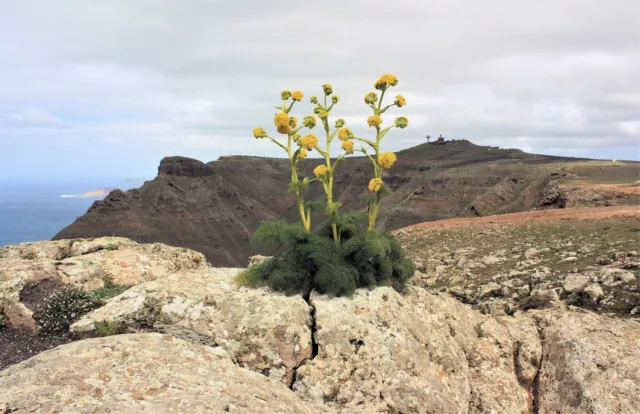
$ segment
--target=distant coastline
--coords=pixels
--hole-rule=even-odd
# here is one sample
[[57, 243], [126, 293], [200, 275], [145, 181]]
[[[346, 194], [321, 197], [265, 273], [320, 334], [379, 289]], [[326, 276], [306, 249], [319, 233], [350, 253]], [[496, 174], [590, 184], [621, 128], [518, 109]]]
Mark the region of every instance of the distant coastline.
[[65, 194], [59, 196], [62, 198], [87, 198], [100, 197], [104, 197], [112, 191], [116, 189], [114, 188], [102, 188], [84, 193], [78, 194]]

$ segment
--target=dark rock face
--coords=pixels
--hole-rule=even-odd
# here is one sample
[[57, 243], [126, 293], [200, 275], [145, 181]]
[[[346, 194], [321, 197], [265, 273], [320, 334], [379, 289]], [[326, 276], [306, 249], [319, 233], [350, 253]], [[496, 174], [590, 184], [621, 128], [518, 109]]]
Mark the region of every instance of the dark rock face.
[[[208, 163], [184, 157], [167, 157], [161, 161], [158, 176], [138, 189], [126, 191], [114, 190], [104, 200], [95, 202], [84, 216], [57, 234], [54, 239], [109, 236], [123, 236], [142, 243], [159, 242], [190, 248], [204, 253], [212, 265], [219, 266], [246, 266], [248, 257], [257, 253], [267, 253], [251, 246], [250, 237], [262, 220], [283, 218], [294, 221], [298, 219], [294, 206], [296, 197], [286, 191], [290, 181], [289, 160], [246, 156], [230, 156]], [[378, 223], [381, 228], [394, 229], [421, 222], [463, 216], [487, 215], [527, 210], [539, 206], [547, 186], [562, 178], [551, 175], [553, 162], [577, 162], [573, 159], [528, 154], [517, 150], [499, 150], [489, 147], [480, 147], [463, 140], [440, 146], [424, 144], [398, 153], [398, 161], [384, 178], [393, 193], [383, 201]], [[335, 178], [335, 192], [346, 211], [364, 209], [359, 197], [366, 192], [372, 169], [368, 159], [352, 158], [338, 168]], [[631, 180], [637, 173], [637, 164], [615, 167], [615, 174]], [[313, 177], [313, 168], [320, 162], [316, 159], [306, 159], [300, 166], [301, 176]], [[605, 166], [581, 172], [582, 178], [604, 174], [610, 179], [613, 173]], [[323, 199], [323, 191], [319, 185], [311, 185], [306, 194], [307, 201]], [[313, 220], [318, 225], [324, 218], [320, 215]]]
[[201, 177], [213, 175], [213, 171], [210, 166], [198, 160], [185, 157], [175, 156], [171, 157], [166, 157], [162, 159], [158, 170], [158, 175], [190, 177]]

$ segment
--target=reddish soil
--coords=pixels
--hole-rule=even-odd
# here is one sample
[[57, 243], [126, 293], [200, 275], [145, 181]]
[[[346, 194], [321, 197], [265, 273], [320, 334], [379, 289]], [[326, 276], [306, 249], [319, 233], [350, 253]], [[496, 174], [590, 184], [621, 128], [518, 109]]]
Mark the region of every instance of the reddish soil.
[[640, 194], [640, 186], [637, 185], [638, 182], [632, 183], [626, 183], [622, 184], [618, 183], [605, 183], [599, 182], [577, 181], [573, 181], [570, 183], [566, 184], [567, 186], [583, 188], [588, 189], [599, 190], [597, 189], [605, 190], [614, 191], [626, 194]]
[[493, 224], [519, 224], [565, 220], [595, 220], [618, 219], [640, 219], [640, 206], [614, 206], [610, 207], [571, 208], [551, 210], [542, 210], [474, 218], [467, 218], [451, 219], [422, 223], [407, 227], [404, 229], [427, 228], [464, 227], [484, 227]]

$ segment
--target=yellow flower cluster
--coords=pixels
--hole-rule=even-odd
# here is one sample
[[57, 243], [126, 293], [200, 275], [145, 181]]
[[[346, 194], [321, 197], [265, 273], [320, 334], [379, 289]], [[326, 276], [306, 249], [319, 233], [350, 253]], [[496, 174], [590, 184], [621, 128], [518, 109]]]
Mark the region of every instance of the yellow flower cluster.
[[351, 140], [345, 140], [342, 145], [342, 149], [348, 154], [353, 154], [354, 152], [354, 142]]
[[318, 145], [319, 141], [318, 137], [316, 135], [312, 134], [306, 134], [301, 140], [301, 145], [304, 149], [309, 150], [311, 150]]
[[307, 156], [307, 152], [304, 148], [300, 148], [298, 152], [297, 157], [298, 160], [302, 160], [306, 158]]
[[383, 181], [379, 178], [373, 178], [369, 183], [368, 187], [371, 192], [375, 192], [379, 191], [382, 187], [383, 185]]
[[378, 158], [378, 162], [380, 166], [386, 169], [390, 169], [396, 161], [396, 155], [392, 152], [385, 152], [381, 154], [380, 154]]
[[286, 100], [290, 98], [291, 96], [291, 92], [288, 90], [283, 90], [281, 93], [281, 98], [282, 100]]
[[299, 146], [301, 146], [301, 135], [297, 133], [295, 134], [294, 134], [292, 138], [293, 138], [294, 142]]
[[328, 117], [328, 115], [329, 115], [327, 111], [323, 110], [319, 110], [318, 115], [319, 117], [323, 119]]
[[393, 103], [399, 107], [405, 106], [406, 105], [406, 101], [404, 97], [401, 95], [397, 95], [395, 98], [395, 102]]
[[256, 139], [263, 138], [265, 138], [267, 135], [266, 131], [261, 127], [257, 127], [253, 129], [253, 134]]
[[303, 93], [300, 91], [293, 91], [291, 94], [291, 98], [295, 101], [301, 101], [303, 97]]
[[336, 128], [340, 128], [344, 126], [345, 124], [345, 123], [344, 119], [340, 118], [337, 121], [336, 119], [335, 126]]
[[345, 141], [353, 137], [353, 135], [352, 131], [348, 128], [343, 128], [338, 131], [338, 137], [341, 141]]
[[289, 126], [292, 128], [296, 128], [297, 124], [297, 118], [293, 116], [291, 116], [289, 120]]
[[288, 126], [289, 122], [289, 117], [287, 113], [283, 112], [280, 112], [275, 115], [274, 119], [274, 123], [276, 127], [284, 126]]
[[324, 91], [325, 95], [331, 95], [333, 91], [331, 85], [327, 83], [322, 86]]
[[384, 74], [380, 76], [380, 78], [374, 83], [374, 87], [378, 90], [384, 90], [389, 86], [393, 86], [397, 85], [398, 81], [398, 79], [395, 75], [391, 74]]
[[337, 103], [339, 102], [339, 97], [337, 95], [333, 95], [335, 96], [332, 96], [332, 103], [336, 104]]
[[283, 112], [280, 112], [274, 116], [274, 123], [277, 128], [277, 131], [282, 134], [288, 134], [290, 131], [289, 120], [290, 122], [289, 117], [287, 113]]
[[378, 115], [371, 115], [373, 116], [369, 116], [367, 122], [370, 128], [371, 127], [378, 127], [382, 122], [382, 120], [380, 116]]
[[378, 99], [378, 97], [376, 93], [374, 92], [370, 92], [366, 94], [364, 99], [365, 103], [372, 105], [376, 103]]
[[313, 170], [315, 176], [316, 174], [316, 177], [322, 177], [327, 175], [328, 173], [328, 169], [326, 165], [319, 165]]
[[308, 128], [313, 128], [316, 126], [317, 120], [315, 116], [311, 115], [312, 116], [306, 116], [303, 120], [303, 125]]
[[403, 129], [407, 127], [408, 125], [408, 119], [405, 117], [397, 117], [395, 120], [395, 126], [401, 129]]

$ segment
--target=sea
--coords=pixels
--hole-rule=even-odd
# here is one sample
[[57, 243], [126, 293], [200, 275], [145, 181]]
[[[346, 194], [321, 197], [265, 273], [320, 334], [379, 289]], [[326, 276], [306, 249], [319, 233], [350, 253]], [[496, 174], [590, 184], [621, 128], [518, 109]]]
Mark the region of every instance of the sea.
[[103, 188], [129, 188], [133, 187], [127, 180], [118, 178], [98, 179], [6, 179], [0, 178], [0, 247], [10, 244], [17, 244], [30, 241], [49, 240], [56, 234], [86, 212], [93, 203], [104, 197], [69, 197], [69, 195], [80, 194]]

